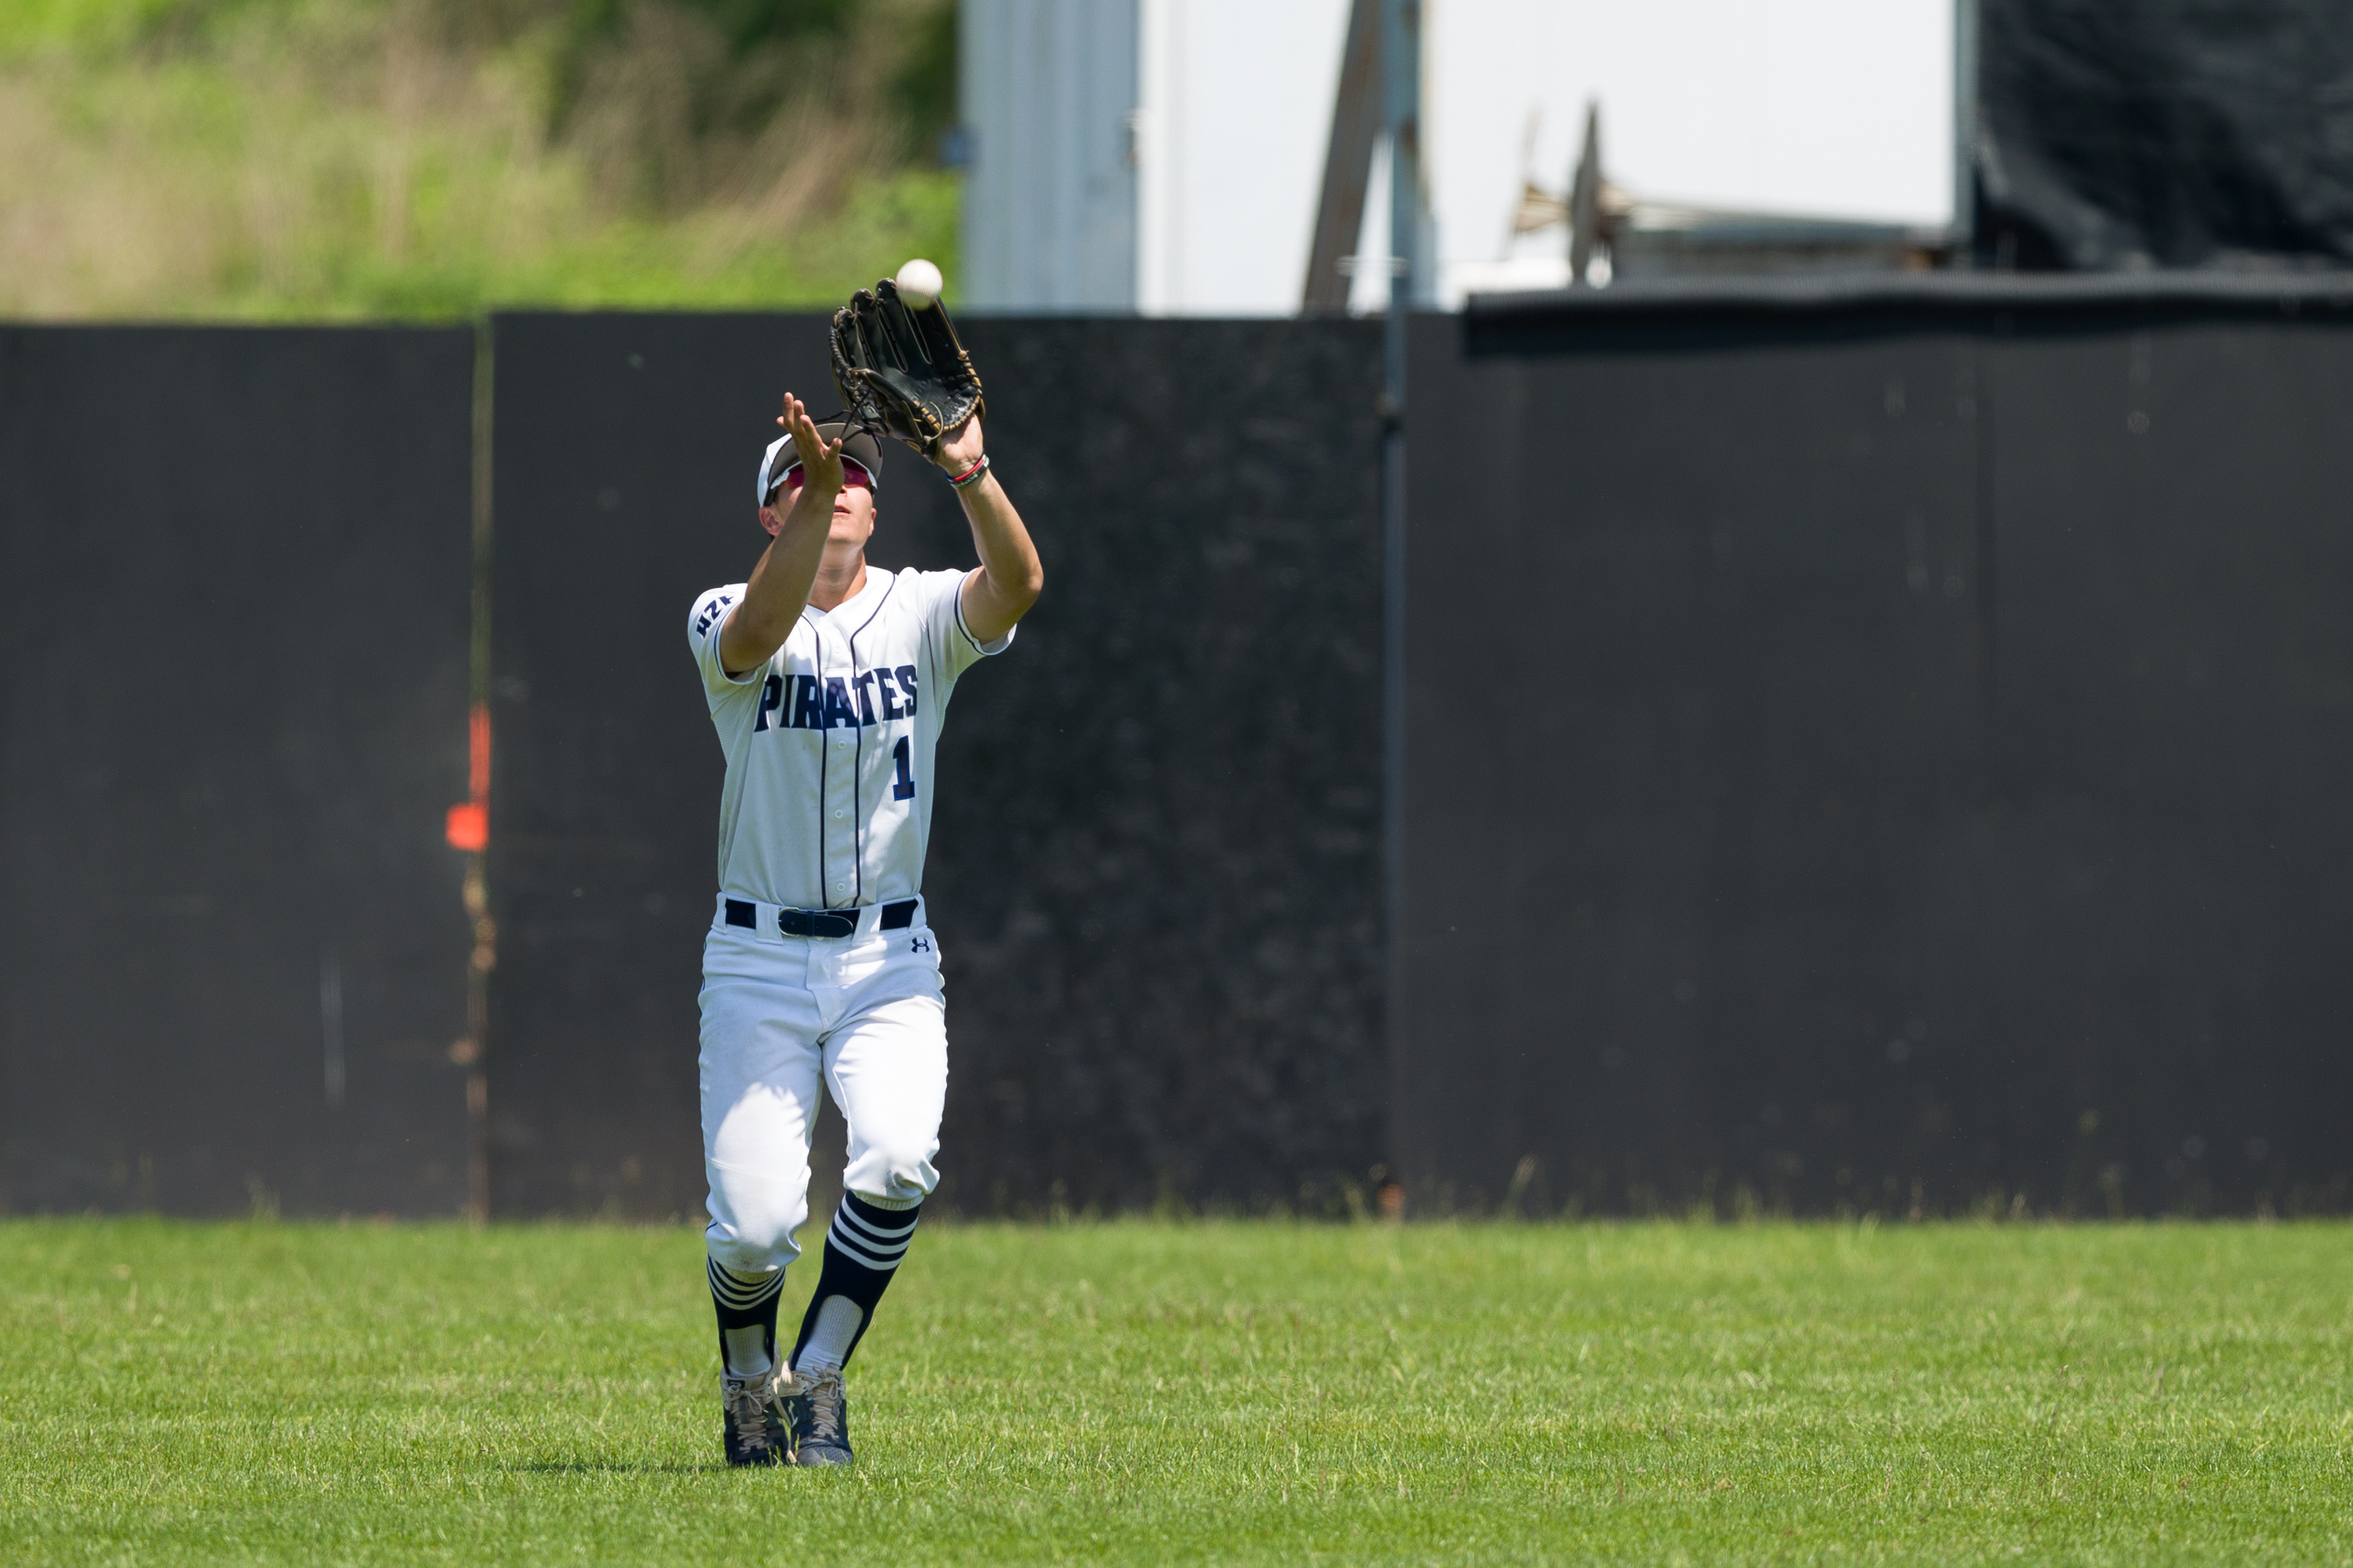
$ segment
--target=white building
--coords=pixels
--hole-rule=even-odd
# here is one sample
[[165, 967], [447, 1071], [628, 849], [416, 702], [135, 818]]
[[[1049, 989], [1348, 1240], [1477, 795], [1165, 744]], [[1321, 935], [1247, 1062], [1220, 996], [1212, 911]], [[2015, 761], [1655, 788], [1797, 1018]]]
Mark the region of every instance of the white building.
[[[1449, 307], [1472, 289], [1556, 286], [1567, 279], [1563, 230], [1513, 236], [1525, 181], [1558, 193], [1577, 158], [1588, 101], [1600, 104], [1606, 174], [1644, 202], [1944, 226], [1954, 215], [1954, 0], [1422, 0], [1425, 139], [1440, 265], [1433, 294]], [[971, 137], [959, 290], [965, 309], [1229, 316], [1290, 313], [1300, 307], [1349, 0], [961, 0], [963, 119]], [[1377, 154], [1364, 231], [1387, 236], [1386, 180]], [[1356, 285], [1360, 306], [1378, 302], [1386, 279], [1366, 268]]]

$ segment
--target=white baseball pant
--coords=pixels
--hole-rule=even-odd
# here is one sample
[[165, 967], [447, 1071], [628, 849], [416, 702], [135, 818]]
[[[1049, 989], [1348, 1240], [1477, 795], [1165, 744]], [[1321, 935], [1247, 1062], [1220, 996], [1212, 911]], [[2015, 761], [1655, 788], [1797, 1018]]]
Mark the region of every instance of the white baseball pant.
[[744, 1274], [786, 1267], [800, 1253], [795, 1234], [807, 1217], [808, 1158], [821, 1081], [830, 1089], [848, 1124], [844, 1188], [894, 1206], [911, 1206], [933, 1191], [947, 1071], [944, 992], [936, 947], [920, 903], [910, 927], [881, 931], [870, 907], [852, 938], [798, 937], [777, 934], [773, 906], [761, 905], [753, 929], [727, 924], [724, 899], [704, 949], [700, 1067], [702, 1113], [709, 1186], [707, 1249], [717, 1263]]

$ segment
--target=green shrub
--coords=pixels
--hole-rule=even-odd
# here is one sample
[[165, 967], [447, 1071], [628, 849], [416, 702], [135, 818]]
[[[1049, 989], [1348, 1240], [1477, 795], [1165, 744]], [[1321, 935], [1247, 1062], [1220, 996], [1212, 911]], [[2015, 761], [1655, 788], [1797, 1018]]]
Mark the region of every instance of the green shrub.
[[825, 304], [923, 253], [954, 274], [957, 182], [925, 155], [953, 111], [953, 9], [949, 0], [15, 0], [0, 8], [0, 314], [29, 318], [465, 316], [498, 305], [769, 307]]

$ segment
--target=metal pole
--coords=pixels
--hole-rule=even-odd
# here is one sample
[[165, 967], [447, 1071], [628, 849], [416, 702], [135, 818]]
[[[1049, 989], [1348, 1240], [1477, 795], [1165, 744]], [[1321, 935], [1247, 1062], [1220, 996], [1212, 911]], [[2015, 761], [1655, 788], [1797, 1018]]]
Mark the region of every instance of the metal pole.
[[1978, 0], [1954, 0], [1954, 153], [1952, 228], [1963, 265], [1973, 265], [1976, 247], [1976, 171], [1979, 132], [1978, 119], [1979, 80], [1978, 70], [1980, 22]]
[[1416, 266], [1422, 258], [1423, 195], [1419, 120], [1420, 93], [1419, 6], [1416, 0], [1382, 0], [1382, 58], [1390, 157], [1390, 288], [1384, 335], [1382, 485], [1383, 556], [1383, 887], [1386, 1031], [1391, 1085], [1390, 1167], [1398, 1181], [1407, 1179], [1399, 1141], [1407, 1026], [1406, 840], [1407, 731], [1406, 643], [1406, 470], [1405, 418], [1408, 331], [1417, 288]]
[[1342, 258], [1357, 246], [1368, 186], [1372, 153], [1386, 116], [1385, 86], [1380, 75], [1380, 0], [1353, 0], [1344, 44], [1323, 182], [1303, 298], [1303, 313], [1344, 314], [1347, 309], [1350, 279], [1341, 269]]
[[[490, 634], [493, 474], [491, 460], [494, 323], [487, 319], [477, 325], [472, 434], [472, 577], [469, 742], [470, 800], [486, 809], [489, 796], [491, 658]], [[486, 1224], [491, 1215], [491, 1146], [487, 1107], [488, 990], [496, 953], [496, 927], [489, 910], [483, 851], [470, 853], [461, 893], [474, 937], [468, 970], [467, 1035], [455, 1054], [467, 1073], [465, 1086], [468, 1125], [468, 1219], [476, 1226]]]
[[1570, 287], [1583, 287], [1588, 282], [1588, 271], [1599, 233], [1600, 138], [1598, 100], [1588, 100], [1583, 145], [1571, 177], [1568, 200]]

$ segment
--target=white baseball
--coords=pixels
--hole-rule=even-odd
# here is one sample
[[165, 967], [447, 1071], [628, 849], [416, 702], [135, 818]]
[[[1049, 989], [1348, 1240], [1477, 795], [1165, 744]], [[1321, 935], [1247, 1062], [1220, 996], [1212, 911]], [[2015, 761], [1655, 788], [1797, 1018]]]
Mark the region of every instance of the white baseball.
[[939, 298], [944, 287], [944, 280], [939, 267], [928, 260], [916, 258], [908, 261], [900, 268], [894, 280], [901, 297], [910, 305], [918, 309], [927, 307]]

